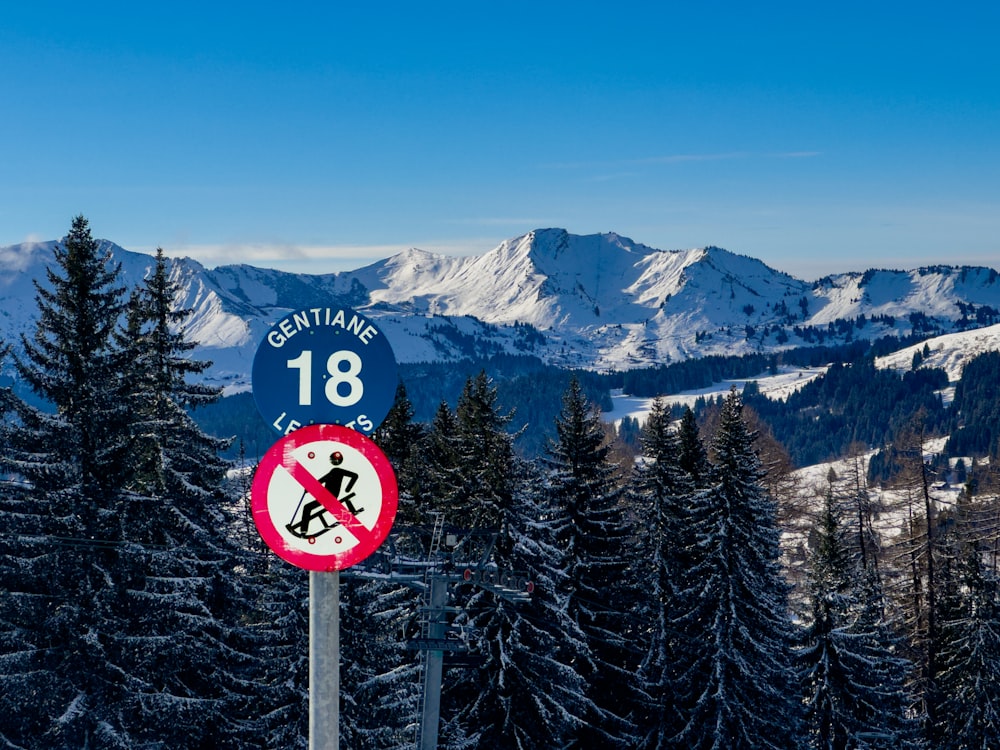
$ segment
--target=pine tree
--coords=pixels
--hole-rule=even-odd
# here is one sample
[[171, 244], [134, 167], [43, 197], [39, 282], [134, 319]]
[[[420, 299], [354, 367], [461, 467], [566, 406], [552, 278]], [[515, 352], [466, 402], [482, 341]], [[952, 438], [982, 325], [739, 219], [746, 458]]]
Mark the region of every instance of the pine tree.
[[[240, 717], [253, 724], [254, 674], [259, 661], [240, 647], [244, 641], [236, 624], [255, 595], [234, 572], [245, 564], [233, 536], [238, 520], [223, 489], [228, 465], [219, 454], [229, 443], [206, 435], [197, 425], [187, 409], [219, 399], [221, 389], [187, 382], [188, 376], [201, 373], [210, 364], [189, 358], [194, 345], [186, 339], [182, 324], [193, 311], [175, 308], [177, 285], [170, 279], [162, 250], [158, 250], [153, 271], [130, 300], [121, 348], [129, 354], [128, 382], [131, 411], [130, 433], [136, 442], [138, 463], [131, 464], [120, 513], [129, 531], [121, 565], [125, 584], [118, 615], [118, 645], [122, 670], [135, 676], [135, 725], [142, 728], [138, 736], [179, 746], [209, 741], [222, 745], [240, 743]], [[227, 721], [217, 718], [222, 708]]]
[[[467, 380], [452, 419], [442, 404], [424, 449], [425, 459], [439, 458], [439, 463], [427, 465], [430, 483], [442, 489], [435, 505], [456, 528], [482, 535], [496, 534], [491, 561], [502, 569], [511, 569], [514, 539], [511, 528], [513, 500], [522, 471], [513, 451], [513, 437], [506, 430], [512, 416], [501, 412], [497, 399], [497, 391], [484, 372]], [[501, 648], [510, 626], [511, 613], [501, 598], [487, 590], [464, 587], [455, 592], [454, 604], [466, 612], [464, 623], [476, 634], [477, 650], [486, 660], [480, 676], [465, 670], [455, 673], [445, 682], [442, 695], [442, 747], [462, 747], [479, 735], [493, 731], [502, 721], [499, 693], [505, 658]]]
[[[182, 407], [210, 394], [183, 385], [184, 376], [200, 367], [186, 358], [189, 346], [171, 330], [173, 290], [166, 282], [162, 254], [146, 288], [131, 298], [125, 337], [115, 334], [127, 306], [109, 250], [92, 239], [86, 220], [79, 216], [55, 254], [57, 270], [48, 269], [48, 288], [38, 287], [39, 323], [33, 339], [24, 339], [25, 359], [14, 360], [19, 374], [53, 409], [47, 412], [15, 401], [17, 420], [9, 428], [4, 468], [22, 481], [9, 491], [12, 512], [4, 515], [5, 530], [15, 533], [0, 565], [13, 598], [34, 603], [18, 612], [18, 661], [28, 670], [23, 689], [4, 694], [5, 717], [18, 725], [6, 737], [34, 738], [43, 748], [112, 748], [161, 743], [176, 748], [245, 746], [238, 725], [248, 714], [252, 700], [253, 657], [237, 652], [233, 623], [244, 611], [245, 595], [233, 574], [237, 560], [228, 536], [232, 529], [220, 485], [227, 467], [215, 454], [221, 443], [202, 434]], [[48, 692], [46, 701], [31, 700], [35, 680]], [[35, 564], [45, 551], [45, 568]]]
[[[140, 441], [145, 450], [139, 456], [127, 485], [140, 491], [159, 493], [166, 492], [190, 494], [193, 487], [217, 491], [228, 466], [218, 455], [231, 441], [208, 437], [196, 424], [186, 410], [215, 402], [221, 395], [221, 388], [190, 382], [187, 378], [203, 373], [212, 363], [190, 358], [195, 343], [186, 339], [184, 323], [194, 310], [176, 308], [174, 301], [178, 294], [178, 285], [170, 279], [162, 248], [158, 248], [152, 273], [130, 299], [127, 308], [127, 327], [118, 336], [121, 348], [128, 358], [129, 401], [133, 442]], [[195, 514], [204, 512], [203, 497], [196, 500]]]
[[641, 657], [628, 641], [626, 572], [629, 529], [624, 514], [623, 491], [617, 475], [617, 469], [608, 459], [608, 446], [598, 412], [587, 401], [578, 382], [573, 379], [563, 398], [563, 406], [556, 423], [557, 439], [551, 446], [548, 465], [551, 506], [569, 519], [557, 535], [556, 544], [567, 552], [566, 609], [583, 633], [592, 656], [593, 671], [586, 675], [590, 689], [588, 696], [599, 709], [589, 728], [582, 730], [576, 739], [579, 748], [627, 746], [634, 744], [632, 714], [638, 702], [636, 671]]
[[1000, 668], [1000, 582], [994, 561], [990, 560], [992, 541], [985, 530], [990, 528], [981, 508], [974, 508], [967, 497], [959, 505], [953, 536], [957, 537], [955, 548], [956, 579], [959, 585], [946, 596], [946, 606], [942, 608], [941, 636], [942, 640], [940, 678], [941, 707], [937, 736], [941, 738], [939, 746], [947, 750], [969, 748], [983, 749], [1000, 746], [1000, 684], [995, 678]]
[[526, 464], [519, 464], [525, 473], [519, 474], [508, 528], [511, 536], [511, 548], [506, 571], [528, 573], [534, 586], [528, 602], [515, 602], [497, 596], [490, 616], [473, 619], [490, 634], [483, 647], [489, 658], [482, 685], [466, 717], [466, 724], [476, 729], [477, 746], [508, 750], [568, 747], [597, 710], [587, 695], [588, 688], [583, 667], [588, 663], [590, 651], [583, 633], [568, 614], [566, 586], [567, 553], [554, 542], [559, 532], [569, 521], [564, 510], [548, 507], [540, 476]]
[[683, 413], [677, 430], [679, 455], [678, 462], [680, 467], [690, 478], [695, 487], [704, 487], [710, 472], [710, 467], [706, 450], [701, 439], [694, 413], [688, 406]]
[[[309, 659], [309, 577], [305, 572], [285, 562], [269, 551], [254, 528], [250, 539], [245, 524], [234, 529], [232, 535], [243, 552], [237, 556], [241, 568], [231, 574], [239, 581], [242, 598], [238, 608], [229, 613], [229, 652], [223, 656], [223, 665], [240, 667], [234, 676], [241, 681], [246, 700], [233, 693], [225, 704], [233, 722], [231, 733], [236, 747], [283, 748], [304, 750], [308, 743], [309, 698], [308, 693]], [[229, 497], [241, 498], [249, 505], [249, 485], [246, 477], [237, 474], [229, 484]], [[239, 620], [234, 628], [231, 620]]]
[[56, 269], [48, 268], [46, 286], [35, 283], [39, 317], [33, 338], [22, 337], [24, 358], [14, 357], [16, 372], [47, 405], [45, 411], [14, 400], [15, 422], [5, 425], [4, 469], [22, 481], [7, 486], [0, 561], [1, 588], [13, 610], [11, 634], [18, 640], [3, 642], [4, 658], [15, 662], [7, 673], [17, 684], [1, 698], [0, 734], [15, 744], [52, 748], [127, 747], [131, 741], [117, 707], [124, 703], [129, 688], [106, 658], [108, 622], [113, 619], [119, 592], [107, 583], [115, 581], [125, 531], [118, 511], [127, 450], [127, 405], [122, 377], [126, 363], [112, 336], [124, 307], [124, 292], [107, 248], [93, 239], [86, 219], [79, 215], [55, 251]]
[[752, 448], [753, 436], [742, 419], [742, 401], [734, 388], [726, 399], [712, 446], [714, 456], [711, 486], [701, 494], [692, 533], [698, 552], [692, 572], [691, 609], [680, 612], [674, 626], [701, 634], [701, 643], [686, 669], [679, 693], [693, 708], [677, 741], [677, 746], [696, 749], [787, 748], [798, 746], [800, 719], [791, 654], [793, 636], [787, 604], [787, 589], [779, 565], [779, 535], [775, 520], [775, 505], [762, 489], [760, 462]]
[[414, 490], [416, 485], [415, 475], [420, 464], [419, 453], [427, 432], [423, 426], [414, 422], [414, 409], [404, 384], [400, 382], [397, 387], [393, 405], [382, 423], [375, 431], [373, 439], [380, 447], [392, 466], [396, 477], [400, 495], [396, 521], [396, 525], [408, 525], [416, 523], [418, 519]]
[[[24, 448], [17, 468], [42, 488], [62, 469], [75, 475], [77, 479], [54, 485], [78, 484], [83, 494], [76, 499], [86, 505], [72, 510], [84, 532], [99, 533], [98, 525], [113, 520], [100, 518], [96, 511], [105, 502], [104, 493], [112, 493], [120, 486], [127, 443], [123, 436], [128, 412], [121, 375], [128, 360], [114, 342], [114, 333], [124, 307], [125, 288], [118, 283], [119, 267], [113, 266], [110, 251], [92, 238], [86, 218], [75, 217], [70, 232], [54, 250], [58, 270], [47, 269], [48, 287], [35, 282], [39, 319], [33, 338], [21, 337], [26, 359], [14, 356], [16, 372], [42, 400], [55, 409], [55, 414], [18, 405], [24, 428], [10, 436], [16, 450]], [[29, 452], [38, 445], [51, 446], [52, 456]]]
[[498, 402], [497, 390], [483, 370], [476, 377], [468, 380], [458, 401], [456, 409], [457, 426], [456, 443], [459, 453], [461, 483], [456, 496], [452, 501], [467, 518], [463, 521], [469, 528], [501, 530], [511, 503], [511, 470], [514, 463], [513, 436], [506, 432], [513, 415], [501, 413]]
[[831, 485], [825, 497], [823, 509], [813, 534], [814, 544], [811, 560], [811, 620], [799, 657], [802, 668], [807, 724], [811, 747], [829, 750], [863, 747], [882, 748], [916, 748], [919, 727], [907, 717], [909, 701], [905, 688], [908, 664], [895, 653], [898, 643], [893, 641], [881, 618], [881, 608], [871, 571], [857, 566], [850, 553]]
[[839, 521], [833, 507], [832, 488], [828, 488], [822, 513], [814, 531], [815, 547], [811, 558], [812, 623], [806, 636], [807, 645], [803, 654], [806, 691], [807, 720], [815, 736], [814, 746], [820, 748], [844, 748], [852, 734], [853, 704], [848, 667], [844, 665], [840, 649], [842, 639], [837, 637], [847, 618], [849, 590], [851, 585], [848, 554], [841, 537]]
[[688, 526], [691, 522], [688, 501], [694, 490], [692, 477], [681, 468], [680, 438], [671, 426], [671, 418], [661, 399], [656, 398], [641, 434], [642, 458], [631, 486], [630, 496], [633, 512], [639, 521], [637, 528], [638, 550], [642, 556], [635, 568], [644, 596], [633, 617], [643, 622], [646, 631], [646, 654], [639, 673], [648, 704], [641, 722], [642, 740], [640, 748], [663, 748], [680, 729], [678, 718], [682, 715], [674, 687], [680, 677], [678, 667], [690, 649], [687, 642], [691, 635], [671, 627], [671, 618], [682, 605], [683, 595], [688, 586], [692, 558], [687, 549]]
[[421, 441], [413, 461], [413, 466], [410, 481], [415, 502], [410, 514], [410, 523], [429, 523], [428, 512], [443, 512], [452, 523], [469, 526], [465, 521], [469, 515], [462, 496], [464, 483], [458, 435], [457, 417], [446, 402], [441, 401], [426, 435]]
[[412, 747], [415, 726], [419, 725], [420, 696], [419, 663], [414, 652], [406, 649], [409, 627], [419, 602], [413, 590], [391, 581], [344, 576], [341, 592], [341, 700], [340, 733], [342, 746], [360, 750], [392, 750]]

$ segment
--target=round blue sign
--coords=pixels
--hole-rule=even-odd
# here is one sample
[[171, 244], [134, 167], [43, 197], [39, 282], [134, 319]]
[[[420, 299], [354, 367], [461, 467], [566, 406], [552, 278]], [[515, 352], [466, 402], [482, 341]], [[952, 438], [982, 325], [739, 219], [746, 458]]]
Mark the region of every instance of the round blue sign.
[[342, 307], [316, 307], [303, 309], [290, 313], [272, 327], [258, 347], [252, 367], [252, 392], [258, 408], [264, 419], [280, 433], [288, 434], [302, 426], [314, 424], [334, 424], [349, 427], [363, 433], [372, 433], [386, 416], [394, 401], [397, 382], [397, 365], [391, 346], [383, 335], [368, 318], [351, 309]]

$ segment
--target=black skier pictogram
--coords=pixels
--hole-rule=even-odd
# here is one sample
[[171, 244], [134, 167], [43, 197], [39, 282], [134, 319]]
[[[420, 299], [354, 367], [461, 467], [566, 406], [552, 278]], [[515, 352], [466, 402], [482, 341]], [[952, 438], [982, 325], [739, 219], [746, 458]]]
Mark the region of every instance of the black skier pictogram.
[[[315, 538], [341, 524], [338, 520], [327, 520], [328, 511], [319, 500], [314, 498], [302, 505], [308, 492], [304, 490], [290, 523], [285, 528], [296, 537], [304, 539]], [[343, 453], [336, 451], [331, 454], [330, 459], [333, 468], [319, 480], [322, 485], [326, 489], [355, 516], [364, 511], [364, 508], [356, 508], [352, 502], [355, 494], [352, 490], [358, 478], [358, 474], [342, 467]], [[309, 531], [315, 519], [323, 526], [317, 531], [313, 532]], [[342, 497], [341, 492], [345, 493]]]

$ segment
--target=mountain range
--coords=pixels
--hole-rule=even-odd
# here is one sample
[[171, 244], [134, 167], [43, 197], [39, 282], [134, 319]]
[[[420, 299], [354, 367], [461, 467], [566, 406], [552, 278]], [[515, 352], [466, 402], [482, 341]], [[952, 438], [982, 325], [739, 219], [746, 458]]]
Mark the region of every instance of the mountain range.
[[[214, 362], [204, 377], [231, 392], [249, 389], [252, 359], [267, 329], [294, 309], [338, 304], [366, 312], [386, 335], [399, 362], [445, 361], [503, 353], [531, 354], [553, 365], [598, 370], [630, 369], [709, 355], [775, 351], [798, 346], [888, 335], [945, 334], [1000, 323], [1000, 279], [994, 268], [942, 265], [905, 270], [874, 269], [831, 275], [810, 283], [754, 260], [714, 246], [685, 250], [658, 250], [613, 233], [580, 236], [555, 228], [533, 230], [478, 256], [451, 257], [413, 248], [357, 270], [328, 274], [298, 274], [240, 264], [209, 269], [189, 258], [170, 259], [171, 277], [179, 284], [178, 305], [194, 311], [187, 324], [188, 335], [199, 344], [193, 356]], [[44, 285], [56, 241], [0, 247], [0, 339], [17, 347], [20, 334], [32, 331], [37, 312], [33, 279]], [[150, 270], [155, 259], [106, 241], [127, 285], [139, 283]]]

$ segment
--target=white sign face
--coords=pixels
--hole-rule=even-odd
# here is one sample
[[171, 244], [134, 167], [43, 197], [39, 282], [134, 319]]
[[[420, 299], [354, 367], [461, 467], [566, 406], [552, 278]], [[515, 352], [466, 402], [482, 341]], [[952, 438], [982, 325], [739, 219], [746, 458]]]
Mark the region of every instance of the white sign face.
[[398, 490], [391, 466], [381, 450], [369, 439], [349, 428], [337, 425], [313, 425], [298, 430], [280, 439], [262, 458], [253, 481], [251, 497], [254, 520], [262, 537], [276, 554], [296, 566], [317, 571], [341, 570], [365, 558], [383, 542], [390, 529], [398, 506]]

